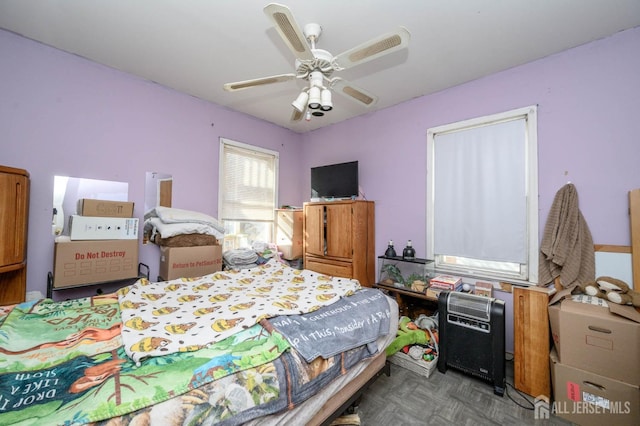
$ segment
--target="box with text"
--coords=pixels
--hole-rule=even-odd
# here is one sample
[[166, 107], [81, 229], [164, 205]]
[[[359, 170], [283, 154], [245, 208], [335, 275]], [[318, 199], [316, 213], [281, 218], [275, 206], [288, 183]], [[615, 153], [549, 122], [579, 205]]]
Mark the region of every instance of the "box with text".
[[138, 239], [138, 218], [93, 217], [76, 215], [71, 215], [69, 219], [70, 235], [70, 240], [100, 240], [123, 239]]
[[105, 217], [110, 217], [129, 218], [133, 217], [134, 203], [132, 202], [115, 201], [92, 199], [83, 199], [78, 200], [77, 213], [82, 216]]
[[459, 286], [462, 282], [461, 278], [453, 276], [445, 275], [438, 275], [430, 280], [430, 287], [435, 288], [449, 290], [455, 290], [457, 286]]
[[104, 241], [72, 241], [55, 243], [53, 286], [57, 288], [134, 278], [138, 276], [138, 240], [108, 240]]
[[160, 261], [159, 276], [164, 280], [170, 280], [178, 278], [189, 278], [198, 277], [222, 270], [222, 246], [218, 245], [213, 246], [177, 247], [160, 247], [161, 254]]
[[[550, 355], [550, 364], [554, 398], [553, 405], [549, 407], [547, 412], [552, 412], [557, 416], [583, 426], [597, 426], [606, 424], [619, 426], [640, 424], [640, 390], [638, 386], [593, 373], [573, 366], [560, 363], [557, 353], [554, 348]], [[541, 408], [536, 405], [536, 409]]]

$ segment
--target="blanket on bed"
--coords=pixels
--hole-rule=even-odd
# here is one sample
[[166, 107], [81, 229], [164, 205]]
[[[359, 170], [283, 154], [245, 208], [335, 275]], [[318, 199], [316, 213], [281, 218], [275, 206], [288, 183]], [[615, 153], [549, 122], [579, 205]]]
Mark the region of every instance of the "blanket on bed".
[[[172, 398], [235, 372], [259, 366], [277, 359], [290, 346], [278, 332], [269, 332], [259, 325], [255, 325], [206, 348], [196, 351], [175, 353], [165, 357], [149, 359], [138, 368], [125, 353], [120, 335], [121, 321], [117, 295], [107, 295], [56, 303], [48, 299], [16, 305], [0, 319], [0, 424], [43, 425], [75, 425], [122, 415]], [[158, 341], [150, 340], [140, 344], [156, 345]]]
[[361, 287], [357, 280], [331, 277], [307, 270], [297, 270], [273, 259], [265, 264], [239, 271], [223, 271], [197, 278], [179, 279], [164, 282], [152, 283], [144, 279], [138, 280], [134, 285], [118, 290], [123, 326], [122, 337], [127, 354], [136, 362], [148, 357], [199, 349], [227, 337], [264, 319], [280, 315], [300, 314], [317, 310], [357, 291]]
[[378, 352], [375, 342], [379, 336], [388, 334], [391, 313], [387, 297], [380, 290], [363, 288], [351, 296], [341, 299], [335, 303], [308, 314], [300, 315], [281, 316], [267, 320], [275, 329], [279, 331], [302, 356], [307, 362], [311, 362], [317, 357], [329, 358], [341, 352], [358, 346], [372, 344], [368, 348], [371, 354]]
[[[119, 418], [97, 423], [91, 426], [137, 426], [141, 424], [169, 424], [175, 426], [210, 425], [225, 426], [235, 426], [270, 415], [293, 409], [316, 394], [336, 378], [347, 373], [357, 363], [372, 356], [364, 345], [326, 359], [318, 358], [309, 364], [294, 350], [290, 350], [274, 361], [255, 368], [240, 371], [207, 384], [202, 387], [156, 405], [142, 409]], [[269, 325], [265, 323], [267, 330]]]

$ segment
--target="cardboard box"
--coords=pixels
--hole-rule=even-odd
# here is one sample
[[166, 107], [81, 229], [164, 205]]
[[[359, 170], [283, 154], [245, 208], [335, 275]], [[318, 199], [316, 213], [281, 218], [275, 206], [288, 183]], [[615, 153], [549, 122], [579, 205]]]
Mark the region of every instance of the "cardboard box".
[[493, 286], [491, 283], [487, 282], [477, 281], [474, 287], [473, 294], [479, 295], [487, 297], [492, 297]]
[[172, 280], [177, 278], [198, 277], [222, 270], [222, 246], [218, 245], [212, 246], [178, 247], [160, 247], [161, 253], [160, 261], [159, 276], [164, 280]]
[[77, 213], [82, 216], [103, 217], [110, 217], [129, 218], [133, 217], [134, 203], [132, 202], [113, 201], [93, 199], [78, 199]]
[[455, 290], [462, 282], [461, 278], [447, 275], [440, 275], [435, 277], [430, 280], [430, 287], [443, 289], [450, 290]]
[[292, 209], [277, 209], [276, 222], [276, 240], [277, 248], [282, 254], [282, 259], [292, 260], [297, 259], [302, 257], [303, 249], [303, 214], [302, 210]]
[[138, 276], [138, 240], [106, 240], [104, 241], [78, 241], [56, 242], [54, 252], [54, 264], [53, 287], [57, 288], [112, 281], [134, 278]]
[[[550, 364], [553, 387], [554, 400], [550, 411], [559, 417], [584, 426], [615, 425], [640, 425], [640, 388], [636, 385], [629, 384], [577, 368], [560, 362], [556, 351], [552, 350], [550, 356]], [[537, 400], [537, 404], [542, 401]], [[536, 409], [540, 408], [536, 405]]]
[[138, 228], [139, 218], [133, 218], [94, 217], [87, 216], [71, 215], [69, 219], [70, 236], [71, 240], [100, 240], [123, 239], [138, 239]]
[[450, 290], [436, 287], [429, 287], [425, 290], [425, 294], [426, 296], [437, 300], [442, 292], [454, 291], [458, 292], [462, 292], [463, 290], [463, 285], [461, 282], [454, 290]]
[[[563, 364], [635, 385], [640, 385], [640, 323], [634, 321], [612, 312], [606, 307], [564, 299], [548, 308], [552, 335], [559, 359]], [[612, 309], [625, 308], [618, 306], [614, 307], [609, 304]]]
[[443, 289], [428, 287], [425, 292], [426, 296], [437, 300], [439, 298], [439, 294], [443, 291], [446, 291]]

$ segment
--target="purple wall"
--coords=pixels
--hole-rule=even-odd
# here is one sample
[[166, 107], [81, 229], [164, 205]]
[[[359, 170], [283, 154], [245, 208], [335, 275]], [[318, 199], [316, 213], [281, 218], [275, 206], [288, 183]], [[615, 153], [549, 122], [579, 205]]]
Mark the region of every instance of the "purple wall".
[[[280, 151], [280, 203], [298, 205], [309, 198], [309, 167], [351, 160], [360, 161], [360, 182], [367, 199], [376, 201], [376, 252], [381, 254], [390, 238], [399, 246], [412, 239], [420, 257], [425, 251], [426, 130], [430, 127], [534, 104], [538, 105], [540, 227], [542, 231], [555, 192], [570, 179], [577, 187], [580, 197], [580, 207], [598, 244], [630, 245], [627, 192], [640, 186], [640, 175], [635, 164], [640, 152], [640, 121], [636, 117], [640, 96], [640, 27], [608, 38], [431, 95], [425, 96], [327, 128], [301, 135], [50, 48], [0, 30], [0, 50], [4, 59], [0, 74], [0, 126], [2, 130], [0, 164], [27, 169], [31, 173], [32, 187], [29, 238], [28, 290], [44, 291], [47, 272], [52, 268], [53, 246], [50, 228], [53, 176], [57, 174], [126, 181], [130, 183], [130, 199], [136, 202], [136, 216], [142, 216], [145, 171], [170, 172], [174, 177], [174, 206], [217, 215], [218, 137], [224, 137]], [[157, 265], [155, 247], [142, 247], [141, 261]]]
[[[147, 170], [173, 174], [173, 206], [217, 216], [219, 136], [280, 151], [280, 184], [279, 203], [298, 205], [302, 182], [298, 178], [303, 172], [299, 160], [302, 154], [298, 135], [285, 129], [128, 75], [45, 46], [4, 31], [0, 31], [0, 51], [3, 59], [0, 71], [0, 164], [28, 170], [31, 176], [31, 188], [28, 251], [28, 290], [45, 292], [47, 273], [53, 268], [53, 238], [51, 230], [53, 180], [55, 175], [122, 181], [129, 183], [129, 200], [136, 202], [135, 217], [143, 217], [145, 178]], [[151, 244], [141, 248], [140, 260], [151, 267], [151, 278], [157, 277], [158, 249]], [[63, 297], [69, 297], [71, 292], [66, 290]]]
[[[596, 244], [629, 245], [628, 191], [640, 187], [640, 175], [637, 164], [640, 157], [640, 121], [637, 117], [640, 93], [640, 27], [595, 42], [428, 96], [423, 96], [393, 107], [304, 135], [304, 171], [313, 166], [357, 159], [360, 167], [360, 183], [367, 199], [376, 201], [376, 253], [383, 254], [388, 240], [392, 239], [400, 250], [410, 238], [420, 258], [426, 255], [426, 130], [432, 127], [536, 104], [538, 108], [539, 214], [539, 229], [542, 234], [550, 206], [557, 191], [569, 181], [575, 184], [579, 194], [580, 208], [589, 226]], [[506, 350], [513, 352], [513, 301], [510, 293], [496, 292], [495, 296], [506, 301]], [[304, 191], [309, 185], [309, 178], [305, 175]]]
[[[376, 252], [382, 254], [390, 238], [401, 248], [411, 238], [419, 257], [425, 254], [426, 226], [425, 222], [426, 188], [426, 129], [444, 124], [538, 104], [539, 224], [541, 234], [555, 193], [570, 180], [578, 189], [580, 205], [596, 244], [629, 245], [628, 190], [640, 187], [640, 175], [637, 164], [640, 157], [640, 121], [637, 116], [640, 97], [640, 27], [604, 39], [428, 96], [424, 96], [384, 110], [304, 135], [304, 170], [311, 166], [354, 159], [359, 160], [361, 185], [368, 199], [376, 201]], [[309, 185], [306, 174], [304, 189]]]

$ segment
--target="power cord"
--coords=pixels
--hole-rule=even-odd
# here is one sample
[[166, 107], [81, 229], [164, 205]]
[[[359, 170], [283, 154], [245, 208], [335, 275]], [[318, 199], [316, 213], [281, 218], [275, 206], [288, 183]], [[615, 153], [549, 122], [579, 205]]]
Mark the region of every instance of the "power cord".
[[[530, 410], [534, 410], [535, 406], [532, 400], [524, 393], [515, 388], [513, 384], [512, 384], [507, 381], [505, 391], [510, 400], [520, 407], [524, 409]], [[523, 399], [528, 403], [528, 405], [524, 405], [519, 402], [515, 400], [509, 392], [509, 386]], [[504, 359], [508, 362], [513, 362], [513, 356], [509, 359]]]

